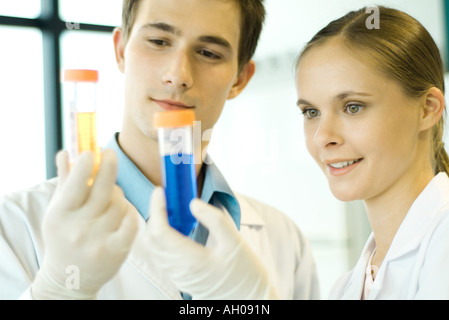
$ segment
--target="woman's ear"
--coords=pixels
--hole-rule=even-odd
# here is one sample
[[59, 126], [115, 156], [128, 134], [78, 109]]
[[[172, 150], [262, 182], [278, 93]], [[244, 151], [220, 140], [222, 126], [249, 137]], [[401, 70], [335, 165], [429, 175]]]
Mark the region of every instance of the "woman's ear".
[[255, 61], [251, 60], [242, 68], [229, 94], [227, 99], [232, 99], [238, 96], [243, 90], [249, 82], [254, 74], [256, 69]]
[[445, 106], [445, 99], [444, 95], [441, 90], [435, 87], [431, 87], [423, 97], [423, 101], [422, 103], [423, 109], [422, 115], [420, 119], [420, 124], [421, 124], [420, 128], [422, 131], [427, 130], [431, 128], [439, 121], [442, 116]]
[[120, 28], [115, 28], [113, 32], [113, 38], [115, 53], [117, 65], [119, 69], [122, 73], [124, 73], [125, 65], [124, 53], [126, 44], [124, 39], [123, 36], [122, 29]]

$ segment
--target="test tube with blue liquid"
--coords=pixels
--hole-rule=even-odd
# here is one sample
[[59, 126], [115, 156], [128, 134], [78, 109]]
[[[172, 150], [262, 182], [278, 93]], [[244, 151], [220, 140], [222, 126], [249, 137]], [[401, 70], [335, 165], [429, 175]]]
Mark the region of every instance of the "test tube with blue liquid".
[[189, 205], [192, 199], [197, 198], [197, 190], [196, 175], [193, 152], [193, 123], [195, 119], [194, 111], [189, 110], [178, 110], [155, 113], [154, 117], [154, 124], [158, 131], [158, 136], [159, 148], [161, 159], [161, 168], [163, 185], [165, 192], [166, 202], [169, 224], [181, 233], [187, 236], [191, 233], [196, 226], [197, 222], [190, 210]]

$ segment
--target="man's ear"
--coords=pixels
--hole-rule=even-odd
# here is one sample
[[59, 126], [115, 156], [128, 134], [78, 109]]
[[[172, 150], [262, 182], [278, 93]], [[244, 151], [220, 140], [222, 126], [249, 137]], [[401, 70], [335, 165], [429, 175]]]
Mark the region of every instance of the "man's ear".
[[243, 90], [249, 82], [253, 76], [255, 72], [256, 68], [255, 62], [251, 59], [242, 69], [237, 78], [229, 94], [227, 99], [232, 99], [238, 96]]
[[445, 106], [445, 99], [444, 95], [441, 90], [435, 87], [430, 88], [423, 97], [422, 103], [423, 109], [422, 115], [420, 121], [420, 128], [422, 131], [427, 130], [431, 128], [439, 121], [442, 116]]
[[124, 55], [126, 43], [123, 37], [123, 33], [121, 28], [115, 28], [113, 32], [113, 38], [115, 53], [117, 65], [119, 69], [122, 73], [124, 73], [125, 67], [125, 59]]

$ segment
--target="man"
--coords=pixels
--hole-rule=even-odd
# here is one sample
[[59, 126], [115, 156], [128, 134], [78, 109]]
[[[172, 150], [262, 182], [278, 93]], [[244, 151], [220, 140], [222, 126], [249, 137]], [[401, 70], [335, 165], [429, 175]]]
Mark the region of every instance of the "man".
[[[261, 0], [124, 0], [122, 28], [116, 29], [113, 36], [118, 67], [125, 76], [125, 109], [122, 131], [112, 139], [104, 153], [95, 180], [91, 183], [94, 162], [92, 154], [83, 154], [74, 168], [69, 172], [66, 153], [57, 155], [58, 178], [25, 192], [9, 195], [0, 204], [0, 252], [2, 264], [0, 268], [0, 298], [69, 299], [180, 299], [189, 297], [182, 293], [173, 280], [173, 275], [160, 266], [151, 252], [145, 222], [149, 217], [149, 200], [155, 187], [161, 184], [160, 162], [156, 132], [152, 125], [153, 113], [170, 110], [191, 109], [200, 123], [202, 132], [212, 128], [218, 119], [226, 101], [239, 95], [256, 71], [252, 58], [262, 26], [265, 12]], [[211, 204], [229, 215], [247, 245], [264, 266], [279, 297], [285, 299], [300, 299], [319, 298], [314, 264], [307, 242], [292, 222], [281, 213], [252, 199], [235, 195], [213, 163], [199, 161], [196, 167], [199, 194], [203, 201]], [[209, 231], [201, 225], [192, 234], [196, 242], [209, 245]], [[201, 150], [204, 155], [209, 141], [202, 141]]]

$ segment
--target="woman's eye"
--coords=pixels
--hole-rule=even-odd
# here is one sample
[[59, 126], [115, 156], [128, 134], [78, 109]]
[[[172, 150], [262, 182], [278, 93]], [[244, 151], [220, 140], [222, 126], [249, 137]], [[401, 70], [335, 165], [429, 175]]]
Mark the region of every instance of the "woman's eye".
[[318, 117], [320, 114], [320, 112], [316, 109], [309, 108], [311, 109], [306, 109], [301, 113], [305, 116], [310, 119], [312, 119]]
[[356, 114], [360, 112], [363, 108], [363, 106], [362, 105], [354, 104], [350, 104], [345, 107], [347, 112], [350, 114]]

